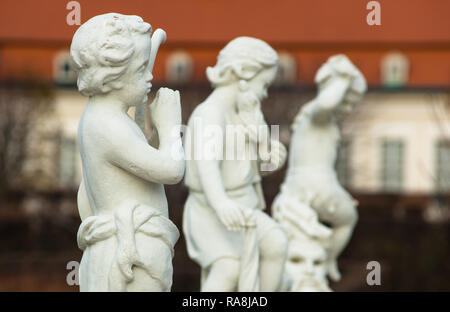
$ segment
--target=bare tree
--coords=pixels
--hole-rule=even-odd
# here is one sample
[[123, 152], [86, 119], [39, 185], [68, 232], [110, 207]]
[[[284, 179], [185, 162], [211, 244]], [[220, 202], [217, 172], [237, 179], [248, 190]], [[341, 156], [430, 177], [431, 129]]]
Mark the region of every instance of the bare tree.
[[37, 83], [13, 84], [9, 83], [0, 84], [0, 195], [17, 188], [24, 184], [31, 176], [24, 176], [24, 167], [28, 159], [37, 155], [29, 155], [29, 148], [32, 133], [38, 129], [38, 123], [46, 116], [50, 115], [53, 110], [53, 96], [51, 86]]

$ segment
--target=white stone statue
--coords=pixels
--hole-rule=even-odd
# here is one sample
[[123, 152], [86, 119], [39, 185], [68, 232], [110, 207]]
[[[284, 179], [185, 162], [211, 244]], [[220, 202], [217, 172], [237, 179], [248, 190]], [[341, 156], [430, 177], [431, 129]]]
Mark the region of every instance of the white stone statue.
[[274, 291], [279, 288], [285, 262], [287, 239], [280, 226], [264, 212], [265, 204], [261, 186], [261, 175], [270, 173], [282, 166], [286, 158], [286, 148], [276, 139], [268, 139], [268, 128], [261, 110], [261, 101], [268, 96], [267, 89], [275, 78], [278, 66], [278, 57], [276, 52], [266, 43], [258, 39], [247, 37], [239, 37], [228, 43], [220, 52], [216, 66], [207, 68], [207, 76], [214, 90], [205, 101], [198, 105], [190, 117], [185, 138], [186, 164], [185, 184], [189, 189], [189, 196], [185, 205], [183, 220], [183, 227], [189, 256], [202, 267], [201, 291]]
[[[326, 266], [329, 277], [336, 282], [341, 278], [337, 263], [337, 258], [348, 243], [357, 220], [356, 201], [343, 188], [338, 181], [336, 173], [334, 168], [340, 136], [338, 122], [344, 115], [349, 113], [355, 104], [360, 102], [367, 88], [365, 78], [345, 55], [337, 55], [329, 58], [327, 62], [318, 70], [315, 79], [319, 89], [318, 94], [314, 99], [303, 106], [297, 115], [292, 126], [293, 134], [291, 140], [287, 173], [281, 189], [272, 206], [272, 211], [274, 218], [281, 223], [290, 238], [296, 235], [290, 232], [300, 231], [312, 239], [324, 239], [331, 234], [327, 250]], [[294, 253], [293, 249], [293, 245], [289, 247], [290, 253]], [[324, 226], [321, 222], [328, 224], [331, 230]]]
[[128, 108], [146, 105], [152, 78], [151, 71], [157, 50], [151, 46], [161, 44], [161, 37], [155, 42], [150, 38], [151, 26], [139, 17], [111, 13], [94, 17], [79, 27], [73, 38], [71, 48], [71, 58], [78, 72], [78, 90], [89, 99], [79, 124], [78, 137], [83, 169], [83, 177], [78, 193], [78, 208], [82, 222], [78, 232], [78, 245], [84, 251], [79, 270], [80, 291], [170, 291], [172, 283], [172, 266], [173, 248], [179, 236], [177, 228], [168, 218], [168, 207], [163, 184], [176, 184], [182, 179], [185, 166], [180, 134], [181, 108], [179, 93], [162, 87], [151, 105], [151, 121], [157, 132], [158, 146], [151, 146], [136, 122], [127, 114]]

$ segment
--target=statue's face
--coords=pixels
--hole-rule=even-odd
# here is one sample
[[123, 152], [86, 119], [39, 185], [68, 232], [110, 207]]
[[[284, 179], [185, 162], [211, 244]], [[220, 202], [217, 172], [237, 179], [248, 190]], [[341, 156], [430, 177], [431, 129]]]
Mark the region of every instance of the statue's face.
[[260, 72], [252, 79], [248, 83], [249, 87], [252, 92], [256, 95], [260, 102], [267, 98], [268, 94], [268, 88], [273, 82], [276, 76], [277, 70], [277, 66], [273, 66], [265, 69]]
[[123, 84], [123, 86], [120, 91], [120, 95], [123, 101], [130, 106], [140, 105], [147, 102], [148, 98], [148, 94], [150, 91], [152, 86], [151, 81], [153, 78], [149, 68], [149, 62], [151, 47], [151, 39], [149, 35], [135, 35], [135, 51], [129, 64], [128, 65], [127, 71], [120, 79]]
[[305, 241], [294, 240], [289, 242], [288, 260], [286, 266], [286, 272], [292, 281], [292, 291], [323, 291], [327, 286], [326, 273], [327, 275], [325, 260], [326, 262], [326, 252], [324, 247], [320, 243], [309, 240]]
[[362, 96], [354, 90], [350, 89], [346, 94], [343, 101], [339, 106], [338, 108], [338, 112], [343, 114], [351, 112], [356, 104], [361, 101]]

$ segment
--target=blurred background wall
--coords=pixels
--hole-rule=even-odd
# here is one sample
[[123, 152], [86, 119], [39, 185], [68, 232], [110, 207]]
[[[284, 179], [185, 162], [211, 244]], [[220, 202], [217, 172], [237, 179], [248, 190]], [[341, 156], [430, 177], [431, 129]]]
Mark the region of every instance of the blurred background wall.
[[[169, 36], [158, 54], [154, 71], [154, 91], [161, 85], [181, 90], [184, 123], [196, 105], [212, 91], [205, 77], [205, 67], [214, 65], [219, 51], [230, 39], [245, 35], [267, 40], [280, 54], [280, 71], [263, 107], [268, 124], [280, 125], [280, 139], [289, 146], [291, 122], [301, 106], [315, 95], [314, 74], [330, 55], [344, 53], [361, 69], [369, 84], [369, 90], [363, 101], [342, 124], [343, 136], [336, 167], [340, 181], [359, 201], [360, 219], [352, 239], [340, 260], [344, 280], [331, 286], [337, 291], [418, 290], [450, 290], [449, 207], [450, 172], [450, 21], [447, 16], [450, 6], [447, 0], [413, 0], [381, 1], [381, 25], [370, 26], [366, 21], [368, 1], [354, 0], [209, 1], [205, 0], [181, 1], [95, 1], [79, 0], [81, 23], [96, 15], [109, 12], [140, 15], [155, 28], [163, 28]], [[79, 287], [66, 284], [67, 263], [80, 260], [81, 254], [76, 245], [76, 232], [80, 223], [76, 205], [76, 192], [82, 174], [76, 136], [78, 122], [87, 101], [76, 89], [76, 76], [70, 63], [69, 50], [71, 39], [78, 26], [67, 24], [67, 15], [73, 10], [66, 7], [69, 1], [1, 0], [0, 5], [0, 291], [77, 291]], [[173, 291], [195, 291], [199, 290], [199, 268], [187, 256], [182, 236], [176, 247]], [[171, 218], [181, 230], [182, 210], [188, 191], [182, 184], [166, 187]], [[285, 173], [285, 169], [265, 179], [263, 184], [268, 208], [278, 192]], [[373, 260], [380, 261], [382, 273], [381, 286], [366, 285], [366, 264]]]

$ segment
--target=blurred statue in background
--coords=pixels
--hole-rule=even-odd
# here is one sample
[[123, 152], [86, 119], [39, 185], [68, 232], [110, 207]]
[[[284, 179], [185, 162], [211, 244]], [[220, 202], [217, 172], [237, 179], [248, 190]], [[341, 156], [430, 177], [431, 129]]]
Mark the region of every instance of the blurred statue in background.
[[[338, 121], [345, 115], [352, 111], [354, 105], [360, 102], [367, 88], [365, 78], [345, 55], [337, 55], [329, 58], [325, 64], [321, 66], [316, 75], [315, 80], [318, 85], [318, 95], [311, 101], [305, 104], [295, 118], [292, 128], [293, 134], [291, 140], [287, 173], [280, 192], [275, 199], [272, 208], [273, 216], [283, 227], [288, 234], [289, 239], [289, 254], [303, 253], [294, 239], [296, 231], [300, 231], [312, 240], [328, 240], [326, 251], [326, 272], [332, 280], [337, 281], [341, 278], [337, 263], [337, 258], [343, 250], [351, 237], [357, 218], [356, 201], [343, 188], [338, 181], [335, 169], [335, 164], [340, 136]], [[289, 258], [289, 265], [295, 265]], [[326, 227], [321, 223], [326, 223], [330, 228]]]
[[288, 257], [286, 265], [283, 283], [283, 291], [300, 292], [330, 292], [331, 290], [328, 285], [326, 261], [327, 259], [327, 252], [326, 250], [329, 240], [308, 235], [298, 230], [296, 233], [290, 232], [294, 235], [289, 237]]
[[78, 246], [84, 251], [79, 270], [80, 291], [170, 291], [172, 283], [172, 266], [173, 248], [179, 236], [178, 228], [168, 219], [168, 207], [163, 184], [176, 184], [183, 178], [185, 164], [180, 134], [181, 108], [179, 93], [165, 88], [160, 89], [151, 107], [151, 121], [157, 132], [158, 146], [151, 146], [138, 124], [127, 113], [130, 107], [142, 107], [146, 104], [152, 78], [151, 72], [156, 55], [157, 48], [165, 38], [165, 33], [160, 29], [150, 38], [151, 26], [139, 17], [111, 13], [93, 17], [79, 28], [72, 39], [71, 57], [78, 73], [78, 90], [89, 99], [79, 124], [78, 137], [83, 169], [83, 177], [78, 193], [78, 208], [82, 222], [78, 232]]
[[185, 183], [189, 190], [189, 196], [185, 205], [183, 220], [183, 230], [185, 234], [189, 256], [202, 267], [201, 291], [275, 291], [279, 289], [285, 263], [287, 240], [280, 226], [264, 212], [265, 204], [261, 186], [261, 175], [270, 173], [284, 165], [287, 153], [285, 147], [276, 139], [269, 139], [268, 128], [261, 110], [261, 101], [267, 97], [267, 90], [276, 76], [278, 65], [278, 55], [268, 44], [258, 39], [246, 37], [239, 37], [228, 43], [221, 51], [216, 66], [207, 68], [207, 76], [214, 90], [204, 102], [198, 105], [190, 117], [185, 137], [186, 165]]

